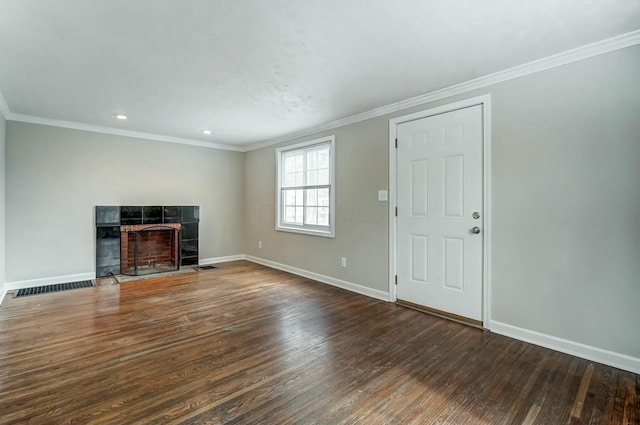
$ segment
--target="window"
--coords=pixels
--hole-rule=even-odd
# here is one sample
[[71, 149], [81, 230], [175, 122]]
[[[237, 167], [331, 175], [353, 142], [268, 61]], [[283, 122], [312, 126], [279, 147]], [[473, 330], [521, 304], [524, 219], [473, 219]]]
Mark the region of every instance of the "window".
[[335, 212], [335, 136], [324, 138], [276, 149], [277, 171], [277, 195], [276, 230], [294, 232], [329, 237], [334, 237]]

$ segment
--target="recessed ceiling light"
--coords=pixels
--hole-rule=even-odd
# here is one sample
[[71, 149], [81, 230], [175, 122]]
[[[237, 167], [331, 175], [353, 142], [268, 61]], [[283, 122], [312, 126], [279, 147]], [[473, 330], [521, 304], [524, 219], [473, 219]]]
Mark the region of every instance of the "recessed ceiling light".
[[205, 129], [201, 130], [203, 134], [207, 135], [211, 135], [212, 133], [212, 131], [208, 129]]
[[127, 120], [127, 115], [123, 114], [116, 114], [115, 117], [120, 120]]

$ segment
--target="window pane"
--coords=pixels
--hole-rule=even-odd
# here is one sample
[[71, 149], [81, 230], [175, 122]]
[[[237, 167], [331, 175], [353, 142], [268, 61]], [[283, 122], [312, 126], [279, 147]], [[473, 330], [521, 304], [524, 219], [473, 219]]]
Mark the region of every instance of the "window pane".
[[317, 224], [320, 225], [329, 226], [329, 208], [325, 207], [322, 207], [318, 208], [318, 219]]
[[295, 166], [295, 170], [299, 172], [303, 171], [303, 167], [304, 163], [303, 162], [303, 157], [301, 153], [300, 155], [299, 155], [295, 157], [296, 161]]
[[317, 208], [315, 207], [307, 207], [306, 209], [306, 213], [305, 224], [317, 225]]
[[295, 205], [296, 198], [295, 191], [287, 190], [289, 191], [285, 191], [285, 205], [291, 205], [291, 206]]
[[287, 223], [294, 223], [295, 221], [295, 207], [285, 207], [285, 216], [283, 221]]
[[307, 174], [307, 183], [305, 184], [309, 185], [309, 186], [318, 184], [317, 181], [317, 171], [308, 171]]
[[285, 156], [284, 163], [284, 173], [288, 174], [294, 172], [295, 172], [295, 156], [289, 155]]
[[306, 205], [309, 206], [317, 206], [317, 194], [318, 190], [316, 189], [310, 189], [306, 190]]
[[299, 172], [295, 174], [295, 181], [294, 185], [297, 186], [302, 186], [304, 185], [303, 178], [303, 173], [301, 172]]
[[318, 189], [318, 205], [321, 206], [329, 206], [329, 189]]
[[307, 152], [307, 170], [313, 170], [317, 168], [317, 151]]
[[296, 195], [296, 199], [295, 204], [297, 206], [303, 206], [304, 202], [303, 198], [304, 192], [304, 190], [297, 190], [295, 191]]
[[284, 187], [285, 186], [295, 186], [296, 184], [296, 174], [294, 173], [289, 173], [285, 175]]
[[295, 210], [295, 224], [303, 225], [303, 207], [296, 207]]
[[330, 184], [329, 177], [329, 171], [328, 169], [318, 170], [317, 180], [317, 184], [320, 185], [326, 185]]
[[318, 151], [317, 160], [318, 168], [329, 168], [330, 164], [329, 163], [329, 148], [320, 151]]

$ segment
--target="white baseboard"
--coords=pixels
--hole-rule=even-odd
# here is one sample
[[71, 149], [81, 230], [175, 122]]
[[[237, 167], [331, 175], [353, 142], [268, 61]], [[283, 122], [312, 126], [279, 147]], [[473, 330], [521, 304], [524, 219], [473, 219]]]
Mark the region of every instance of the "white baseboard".
[[90, 273], [83, 273], [67, 275], [36, 279], [18, 281], [10, 282], [6, 282], [4, 286], [4, 290], [14, 290], [33, 287], [43, 286], [53, 284], [73, 282], [87, 280], [91, 280], [96, 278], [95, 271]]
[[386, 292], [370, 288], [357, 284], [345, 281], [327, 276], [294, 267], [268, 260], [248, 255], [245, 255], [245, 259], [252, 262], [291, 273], [344, 289], [353, 292], [373, 298], [389, 302], [390, 298], [389, 294]]
[[44, 286], [53, 284], [74, 282], [88, 280], [96, 279], [95, 271], [90, 273], [85, 273], [66, 275], [35, 279], [25, 280], [20, 281], [6, 282], [0, 292], [0, 305], [8, 291], [34, 287]]
[[225, 262], [236, 261], [245, 259], [245, 255], [243, 254], [238, 254], [240, 255], [235, 255], [219, 257], [210, 258], [202, 259], [199, 260], [199, 265], [207, 265]]
[[491, 321], [490, 331], [506, 336], [541, 346], [561, 352], [604, 364], [628, 371], [633, 373], [640, 374], [640, 358], [630, 356], [575, 342], [533, 331], [506, 324], [501, 322]]

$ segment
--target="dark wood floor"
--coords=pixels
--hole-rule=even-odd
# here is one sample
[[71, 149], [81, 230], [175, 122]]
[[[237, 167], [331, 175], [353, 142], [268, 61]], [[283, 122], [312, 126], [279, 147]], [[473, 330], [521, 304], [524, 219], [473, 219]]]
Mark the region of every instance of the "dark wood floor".
[[640, 378], [633, 374], [372, 299], [247, 262], [233, 262], [212, 271], [14, 299], [8, 297], [0, 309], [0, 424], [207, 424], [212, 423], [269, 424], [640, 424]]

